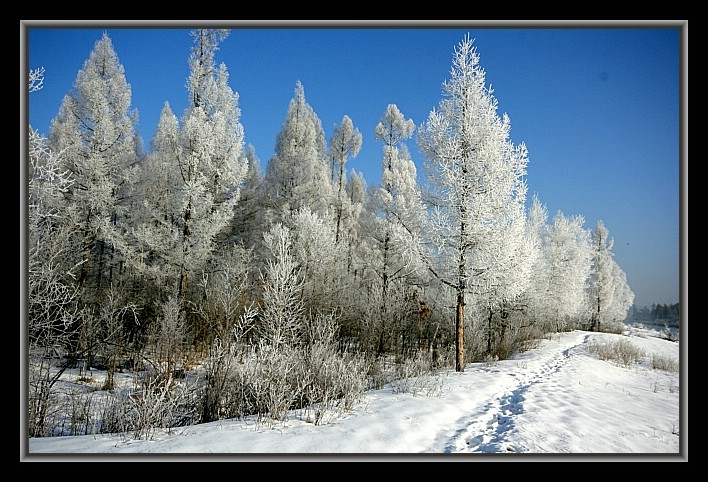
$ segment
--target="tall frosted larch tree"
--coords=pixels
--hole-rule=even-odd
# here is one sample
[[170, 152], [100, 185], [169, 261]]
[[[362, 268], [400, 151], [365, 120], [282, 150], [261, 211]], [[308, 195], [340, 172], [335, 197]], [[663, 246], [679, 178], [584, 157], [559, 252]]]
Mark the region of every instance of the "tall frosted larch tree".
[[349, 205], [351, 210], [351, 221], [348, 223], [349, 227], [349, 248], [347, 258], [348, 271], [355, 277], [359, 276], [363, 273], [360, 255], [364, 236], [362, 236], [362, 223], [367, 215], [367, 192], [366, 181], [363, 174], [352, 170], [345, 187]]
[[361, 275], [362, 271], [361, 262], [358, 255], [362, 253], [360, 250], [363, 240], [361, 235], [362, 231], [362, 224], [367, 215], [367, 204], [368, 200], [366, 182], [364, 174], [352, 170], [345, 188], [348, 201], [351, 212], [351, 220], [348, 224], [350, 230], [349, 243], [348, 265], [354, 276]]
[[511, 316], [520, 313], [524, 310], [523, 297], [531, 281], [532, 271], [536, 260], [540, 253], [537, 239], [531, 230], [524, 206], [525, 194], [525, 183], [520, 182], [512, 191], [507, 202], [499, 205], [495, 219], [484, 226], [484, 249], [478, 249], [474, 257], [477, 268], [483, 267], [483, 271], [470, 278], [470, 292], [476, 294], [477, 308], [483, 309], [487, 313], [485, 358], [507, 357], [513, 342], [513, 324], [519, 320], [519, 316]]
[[[391, 330], [386, 325], [391, 315], [393, 291], [397, 293], [401, 301], [406, 295], [407, 284], [421, 273], [421, 233], [425, 212], [421, 199], [421, 194], [417, 179], [417, 171], [406, 146], [403, 142], [412, 137], [415, 127], [413, 119], [406, 119], [395, 104], [389, 104], [375, 129], [375, 138], [383, 143], [382, 172], [381, 183], [372, 190], [370, 201], [370, 224], [368, 232], [373, 249], [368, 259], [371, 268], [376, 275], [378, 290], [379, 288], [381, 323], [378, 345], [378, 352], [384, 351], [385, 336], [392, 336]], [[392, 286], [396, 286], [399, 290], [392, 290]]]
[[528, 227], [529, 235], [534, 238], [538, 253], [534, 261], [528, 287], [524, 295], [525, 302], [527, 306], [527, 312], [532, 324], [540, 324], [543, 330], [549, 329], [547, 320], [545, 299], [548, 294], [547, 279], [546, 273], [547, 265], [543, 249], [544, 239], [547, 227], [548, 217], [548, 212], [546, 206], [540, 202], [538, 195], [534, 195], [528, 213]]
[[219, 43], [228, 36], [228, 30], [201, 29], [190, 32], [195, 42], [189, 59], [190, 73], [187, 84], [190, 103], [179, 123], [166, 103], [153, 142], [153, 152], [147, 163], [146, 172], [163, 172], [159, 177], [147, 178], [146, 190], [149, 194], [144, 204], [146, 210], [145, 221], [135, 233], [141, 247], [146, 253], [139, 258], [150, 261], [142, 267], [167, 275], [180, 298], [187, 295], [191, 278], [205, 268], [217, 246], [216, 237], [230, 225], [239, 196], [239, 189], [247, 173], [247, 160], [243, 154], [244, 136], [238, 104], [238, 95], [228, 85], [229, 75], [225, 64], [215, 65], [215, 56]]
[[177, 249], [179, 237], [179, 220], [182, 200], [180, 186], [184, 183], [177, 164], [177, 156], [180, 150], [180, 135], [178, 118], [172, 111], [168, 102], [165, 102], [158, 123], [155, 134], [151, 142], [152, 150], [141, 167], [137, 190], [140, 201], [138, 209], [134, 210], [131, 222], [135, 239], [136, 253], [132, 258], [135, 268], [141, 273], [154, 281], [156, 285], [171, 292], [177, 286], [176, 281], [179, 276], [179, 267]]
[[379, 241], [383, 257], [383, 261], [381, 274], [385, 291], [387, 283], [392, 278], [404, 278], [418, 271], [420, 263], [420, 239], [425, 217], [425, 209], [422, 202], [420, 188], [417, 181], [417, 170], [406, 146], [402, 142], [412, 137], [415, 127], [413, 119], [406, 119], [395, 104], [390, 104], [375, 129], [376, 139], [384, 143], [383, 152], [381, 184], [374, 190], [372, 197], [373, 209], [380, 223]]
[[425, 158], [432, 201], [435, 205], [431, 217], [431, 240], [435, 248], [431, 256], [430, 271], [443, 283], [455, 291], [455, 307], [456, 371], [464, 371], [464, 334], [466, 294], [482, 296], [481, 290], [489, 289], [484, 280], [493, 280], [499, 252], [495, 250], [497, 236], [503, 236], [509, 216], [510, 204], [524, 204], [526, 191], [524, 179], [528, 158], [525, 144], [514, 146], [509, 139], [510, 121], [507, 113], [501, 117], [497, 114], [498, 104], [491, 88], [485, 85], [485, 72], [479, 64], [479, 56], [468, 34], [455, 49], [450, 79], [443, 83], [444, 97], [437, 108], [430, 112], [427, 122], [418, 130], [417, 142]]
[[304, 207], [292, 214], [291, 218], [286, 220], [286, 224], [291, 226], [292, 242], [291, 248], [294, 258], [298, 262], [303, 279], [302, 294], [308, 313], [320, 313], [325, 314], [336, 308], [341, 297], [344, 286], [344, 266], [345, 254], [336, 241], [335, 228], [330, 219], [325, 219], [308, 208]]
[[267, 165], [263, 183], [264, 206], [268, 210], [271, 222], [284, 222], [294, 213], [302, 208], [307, 208], [321, 216], [328, 216], [332, 203], [332, 184], [325, 158], [326, 150], [325, 134], [320, 120], [306, 100], [303, 85], [299, 80], [296, 85], [294, 98], [290, 102], [286, 118], [276, 139], [275, 152]]
[[549, 225], [546, 207], [535, 197], [531, 209], [531, 218], [537, 233], [540, 245], [540, 255], [535, 264], [531, 282], [526, 297], [532, 316], [541, 323], [543, 331], [562, 331], [570, 327], [572, 322], [580, 319], [585, 315], [587, 303], [586, 294], [590, 273], [592, 258], [590, 231], [584, 227], [584, 219], [581, 215], [568, 216], [558, 211]]
[[634, 300], [634, 294], [629, 287], [626, 280], [626, 276], [614, 259], [612, 250], [615, 240], [609, 237], [609, 231], [600, 219], [591, 234], [592, 252], [592, 261], [588, 291], [590, 315], [590, 331], [601, 331], [606, 324], [623, 321]]
[[70, 172], [74, 181], [67, 193], [69, 201], [77, 211], [78, 236], [74, 243], [80, 264], [78, 280], [80, 286], [92, 286], [99, 290], [106, 287], [113, 279], [119, 262], [117, 247], [123, 244], [120, 221], [129, 205], [128, 199], [134, 179], [138, 154], [135, 130], [137, 112], [131, 108], [131, 89], [109, 36], [104, 32], [77, 75], [72, 91], [65, 96], [59, 112], [50, 125], [50, 150], [61, 153], [62, 167]]
[[546, 262], [546, 271], [549, 292], [546, 299], [547, 305], [551, 312], [551, 319], [555, 321], [555, 329], [559, 331], [565, 328], [570, 320], [577, 319], [582, 314], [584, 305], [584, 294], [590, 274], [592, 255], [590, 240], [590, 231], [584, 228], [584, 217], [577, 215], [568, 217], [559, 211], [554, 217], [552, 223], [547, 228], [543, 246]]
[[343, 218], [347, 218], [351, 209], [349, 200], [346, 195], [346, 176], [345, 165], [348, 159], [354, 157], [358, 154], [362, 144], [362, 136], [358, 129], [355, 128], [352, 121], [349, 116], [345, 115], [342, 120], [341, 124], [335, 126], [333, 135], [330, 141], [329, 155], [335, 167], [333, 174], [335, 179], [337, 192], [335, 209], [336, 223], [335, 237], [337, 242], [339, 242]]
[[256, 153], [254, 146], [249, 144], [246, 148], [244, 155], [248, 164], [248, 170], [242, 184], [239, 201], [236, 207], [229, 234], [226, 242], [240, 244], [247, 248], [252, 248], [259, 246], [264, 231], [263, 222], [264, 217], [259, 195], [262, 185], [263, 177], [261, 170], [260, 160]]

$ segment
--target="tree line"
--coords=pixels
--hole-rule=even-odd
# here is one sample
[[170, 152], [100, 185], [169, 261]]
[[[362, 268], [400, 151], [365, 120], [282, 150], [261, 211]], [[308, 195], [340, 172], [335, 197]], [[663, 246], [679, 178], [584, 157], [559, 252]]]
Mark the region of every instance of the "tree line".
[[[527, 207], [527, 146], [510, 142], [510, 118], [497, 112], [498, 106], [471, 38], [467, 35], [454, 50], [451, 77], [443, 83], [444, 97], [419, 127], [393, 104], [382, 106], [382, 116], [373, 134], [381, 144], [381, 183], [369, 186], [361, 173], [347, 170], [347, 162], [358, 155], [363, 135], [346, 114], [328, 138], [318, 117], [306, 100], [304, 86], [297, 82], [272, 155], [262, 171], [254, 146], [246, 143], [237, 93], [230, 88], [227, 66], [215, 62], [219, 46], [228, 36], [228, 30], [201, 29], [190, 32], [195, 43], [189, 56], [188, 107], [178, 117], [166, 101], [148, 151], [136, 131], [137, 113], [131, 106], [131, 89], [108, 34], [98, 40], [62, 103], [46, 137], [29, 127], [27, 328], [30, 364], [30, 422], [34, 435], [46, 435], [53, 388], [63, 368], [102, 364], [109, 374], [104, 389], [115, 389], [114, 374], [124, 369], [151, 373], [141, 381], [143, 403], [159, 387], [174, 387], [169, 381], [198, 365], [204, 370], [190, 423], [264, 411], [277, 418], [287, 409], [344, 399], [348, 407], [367, 386], [381, 360], [426, 360], [430, 367], [464, 370], [466, 363], [508, 358], [548, 333], [572, 329], [615, 330], [626, 317], [635, 297], [612, 253], [613, 241], [601, 220], [590, 230], [581, 215], [549, 214], [537, 195]], [[251, 359], [258, 359], [248, 376], [270, 387], [269, 402], [232, 391]], [[421, 183], [407, 143], [415, 143], [425, 159], [425, 183]], [[43, 69], [30, 70], [29, 93], [42, 88]]]
[[629, 309], [627, 318], [630, 321], [649, 322], [679, 327], [680, 323], [680, 314], [679, 303], [669, 304], [652, 304], [650, 308], [646, 306], [639, 308], [633, 304]]

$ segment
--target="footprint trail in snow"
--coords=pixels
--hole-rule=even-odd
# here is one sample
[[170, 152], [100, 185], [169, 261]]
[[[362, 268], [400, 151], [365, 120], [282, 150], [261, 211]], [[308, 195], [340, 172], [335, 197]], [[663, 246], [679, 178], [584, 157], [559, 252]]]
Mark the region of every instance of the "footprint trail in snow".
[[514, 420], [524, 412], [525, 393], [533, 385], [539, 383], [547, 383], [550, 376], [560, 371], [566, 365], [571, 350], [575, 349], [583, 343], [585, 337], [581, 337], [578, 343], [570, 348], [564, 349], [540, 360], [540, 365], [523, 369], [519, 373], [514, 375], [509, 386], [495, 395], [491, 401], [486, 404], [482, 411], [461, 419], [455, 424], [461, 427], [448, 439], [444, 449], [444, 453], [507, 453], [524, 452], [524, 448], [515, 446], [505, 440], [508, 433], [514, 429]]

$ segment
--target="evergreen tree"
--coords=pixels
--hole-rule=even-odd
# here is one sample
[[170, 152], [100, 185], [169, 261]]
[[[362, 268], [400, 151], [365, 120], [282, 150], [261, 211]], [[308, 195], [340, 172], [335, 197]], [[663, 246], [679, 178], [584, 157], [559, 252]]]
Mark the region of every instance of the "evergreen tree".
[[152, 150], [141, 167], [138, 189], [138, 196], [142, 201], [139, 206], [133, 213], [132, 223], [136, 254], [132, 258], [134, 268], [154, 281], [159, 288], [169, 294], [176, 288], [179, 277], [179, 249], [179, 223], [182, 200], [183, 179], [177, 163], [177, 156], [181, 149], [180, 129], [178, 118], [172, 111], [168, 102], [165, 102], [160, 116], [155, 134], [151, 142]]
[[537, 239], [530, 229], [523, 203], [525, 190], [525, 185], [515, 193], [506, 206], [500, 206], [496, 220], [487, 226], [488, 234], [494, 233], [484, 243], [483, 254], [477, 256], [478, 265], [485, 265], [487, 270], [484, 274], [472, 277], [469, 281], [470, 292], [475, 293], [477, 308], [487, 313], [485, 358], [490, 357], [507, 358], [515, 346], [515, 339], [509, 335], [518, 331], [514, 329], [514, 323], [520, 321], [517, 315], [525, 308], [523, 296], [530, 284], [533, 267], [540, 253]]
[[116, 247], [124, 245], [121, 223], [129, 203], [138, 155], [135, 130], [138, 113], [131, 109], [131, 89], [109, 36], [105, 32], [76, 76], [73, 90], [64, 97], [59, 113], [52, 121], [50, 127], [50, 150], [62, 153], [63, 168], [69, 171], [74, 181], [67, 193], [68, 198], [77, 211], [78, 235], [73, 244], [78, 247], [81, 266], [78, 279], [80, 285], [100, 290], [113, 280], [120, 261]]
[[139, 258], [143, 263], [142, 268], [158, 277], [165, 277], [181, 298], [187, 296], [191, 278], [205, 269], [217, 246], [217, 237], [225, 231], [232, 219], [242, 183], [247, 173], [247, 162], [243, 152], [244, 136], [238, 104], [238, 95], [228, 85], [229, 75], [225, 65], [215, 66], [214, 59], [218, 43], [227, 36], [228, 31], [203, 29], [191, 32], [195, 43], [189, 60], [190, 70], [188, 93], [191, 103], [184, 113], [180, 124], [166, 103], [153, 142], [153, 151], [145, 165], [144, 204], [143, 224], [134, 231], [143, 252]]
[[342, 251], [336, 240], [335, 228], [329, 219], [325, 219], [305, 206], [293, 213], [287, 221], [287, 225], [291, 226], [292, 244], [291, 248], [295, 259], [298, 263], [303, 277], [302, 296], [308, 313], [327, 314], [341, 307], [340, 299], [347, 283], [346, 274], [346, 251]]
[[324, 131], [321, 122], [310, 105], [306, 102], [303, 84], [297, 81], [295, 91], [295, 96], [290, 102], [286, 118], [277, 136], [274, 155], [268, 163], [264, 178], [263, 204], [267, 210], [271, 222], [281, 222], [300, 209], [307, 208], [321, 216], [329, 215], [330, 208], [333, 203], [332, 194], [332, 186], [325, 158], [326, 147]]
[[425, 219], [425, 212], [417, 179], [417, 170], [405, 144], [400, 144], [413, 135], [414, 125], [412, 119], [405, 119], [396, 106], [391, 103], [375, 129], [376, 138], [384, 142], [383, 152], [381, 185], [376, 188], [372, 196], [372, 205], [379, 227], [376, 231], [383, 258], [380, 272], [382, 277], [384, 291], [392, 275], [403, 278], [411, 276], [421, 271], [421, 237]]
[[[559, 211], [554, 217], [550, 225], [545, 223], [545, 216], [540, 232], [541, 254], [533, 272], [532, 295], [527, 297], [531, 310], [542, 323], [544, 330], [560, 331], [569, 328], [573, 320], [578, 320], [585, 314], [586, 304], [586, 291], [589, 278], [592, 259], [589, 230], [584, 228], [584, 219], [581, 215], [568, 217]], [[534, 206], [540, 206], [540, 202], [535, 197]]]
[[356, 156], [361, 148], [362, 140], [362, 136], [358, 129], [355, 129], [350, 118], [345, 115], [340, 125], [335, 125], [334, 133], [330, 141], [330, 147], [329, 154], [336, 169], [333, 173], [336, 183], [336, 204], [335, 208], [336, 224], [335, 238], [339, 243], [342, 226], [343, 217], [350, 217], [351, 206], [346, 196], [345, 188], [346, 184], [345, 165], [348, 159]]
[[498, 103], [491, 88], [485, 86], [485, 73], [479, 63], [479, 56], [470, 37], [466, 36], [455, 50], [451, 79], [443, 83], [444, 97], [438, 108], [431, 111], [428, 120], [418, 131], [418, 144], [425, 157], [434, 206], [432, 219], [431, 240], [435, 247], [430, 268], [437, 278], [454, 291], [456, 300], [456, 371], [464, 371], [464, 312], [467, 294], [482, 295], [493, 281], [500, 257], [497, 239], [503, 237], [514, 205], [524, 204], [526, 188], [523, 178], [527, 163], [527, 151], [525, 145], [514, 146], [509, 139], [510, 123], [508, 115], [497, 116]]
[[626, 276], [614, 259], [612, 249], [615, 241], [609, 237], [609, 231], [600, 219], [591, 235], [593, 255], [588, 292], [590, 319], [590, 331], [602, 331], [607, 324], [622, 322], [626, 317], [628, 311], [634, 299], [634, 295], [627, 283]]
[[249, 144], [246, 148], [245, 157], [248, 167], [246, 175], [242, 184], [239, 201], [236, 207], [229, 235], [226, 242], [242, 244], [248, 248], [252, 248], [261, 245], [264, 229], [264, 215], [262, 207], [260, 194], [262, 189], [263, 176], [261, 170], [260, 160], [256, 153], [254, 146]]
[[383, 142], [382, 175], [381, 184], [373, 189], [370, 198], [370, 214], [368, 230], [369, 241], [372, 246], [367, 258], [370, 269], [375, 273], [376, 297], [379, 302], [378, 353], [385, 352], [387, 340], [395, 338], [390, 324], [393, 319], [402, 318], [403, 313], [396, 314], [395, 310], [404, 310], [413, 284], [419, 283], [423, 271], [422, 254], [422, 234], [425, 212], [421, 199], [421, 191], [417, 181], [417, 172], [404, 141], [412, 137], [415, 126], [411, 119], [406, 119], [395, 104], [389, 104], [375, 129], [376, 139]]
[[263, 298], [260, 314], [261, 323], [258, 328], [261, 339], [269, 346], [276, 349], [286, 346], [296, 346], [300, 337], [302, 320], [305, 313], [302, 297], [303, 283], [305, 279], [295, 258], [292, 251], [292, 237], [289, 228], [280, 223], [276, 223], [264, 235], [264, 243], [269, 255], [261, 280], [263, 288]]
[[366, 181], [363, 174], [353, 170], [346, 184], [346, 192], [351, 210], [351, 220], [348, 224], [350, 227], [347, 233], [348, 243], [347, 265], [348, 271], [355, 277], [360, 276], [363, 270], [361, 254], [361, 249], [363, 241], [362, 230], [362, 224], [368, 215], [367, 206], [368, 202]]

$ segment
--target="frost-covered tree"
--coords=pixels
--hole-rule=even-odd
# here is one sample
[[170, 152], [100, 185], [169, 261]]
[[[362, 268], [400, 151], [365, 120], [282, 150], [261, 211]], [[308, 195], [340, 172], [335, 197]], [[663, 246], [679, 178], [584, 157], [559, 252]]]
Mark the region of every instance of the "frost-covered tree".
[[[383, 169], [384, 175], [394, 172], [395, 165], [397, 158], [396, 147], [403, 141], [412, 137], [416, 125], [412, 119], [406, 119], [395, 104], [389, 104], [384, 114], [375, 128], [375, 137], [384, 143]], [[383, 188], [388, 192], [392, 192], [394, 188], [389, 179], [382, 179]]]
[[79, 285], [90, 285], [100, 290], [112, 281], [119, 260], [115, 248], [123, 243], [121, 220], [125, 215], [134, 178], [134, 167], [138, 159], [135, 129], [138, 113], [131, 108], [131, 88], [126, 79], [123, 66], [120, 62], [108, 35], [104, 32], [77, 75], [72, 91], [64, 97], [59, 113], [50, 124], [50, 149], [62, 153], [63, 168], [69, 171], [74, 181], [66, 195], [78, 212], [79, 234], [74, 241], [80, 252]]
[[[75, 234], [74, 227], [78, 224], [74, 207], [66, 202], [66, 196], [74, 181], [71, 175], [62, 165], [61, 153], [50, 150], [46, 138], [29, 125], [27, 168], [27, 246], [21, 247], [27, 257], [27, 283], [20, 286], [21, 295], [21, 305], [27, 308], [27, 351], [28, 370], [27, 413], [28, 431], [31, 436], [44, 436], [50, 432], [49, 420], [58, 400], [54, 387], [64, 369], [60, 367], [58, 371], [53, 360], [55, 353], [70, 349], [82, 316], [82, 306], [79, 302], [80, 293], [75, 282], [78, 266], [71, 264], [77, 260], [71, 257], [71, 244]], [[29, 83], [29, 93], [37, 92], [43, 88], [44, 68], [30, 70]], [[26, 300], [22, 296], [26, 287]]]
[[353, 170], [348, 180], [346, 187], [347, 194], [352, 205], [356, 207], [359, 206], [363, 208], [367, 202], [367, 193], [366, 180], [363, 173], [357, 172]]
[[612, 250], [615, 240], [609, 237], [609, 231], [600, 219], [591, 234], [592, 252], [592, 262], [588, 292], [590, 313], [590, 331], [600, 331], [610, 324], [622, 322], [626, 317], [627, 313], [633, 302], [634, 296], [626, 281], [626, 276], [614, 259]]
[[368, 208], [367, 184], [363, 174], [352, 170], [345, 187], [349, 208], [350, 206], [350, 218], [347, 224], [347, 231], [343, 233], [346, 237], [348, 246], [347, 251], [347, 272], [354, 278], [361, 276], [363, 269], [362, 259], [360, 255], [362, 245], [365, 241], [362, 232], [362, 225], [367, 216]]
[[292, 250], [294, 258], [298, 263], [303, 278], [302, 295], [307, 312], [311, 314], [317, 313], [326, 314], [338, 307], [345, 281], [345, 269], [346, 251], [342, 251], [338, 245], [334, 226], [330, 222], [308, 208], [304, 207], [293, 213], [286, 223], [291, 226]]
[[263, 176], [261, 170], [260, 160], [256, 153], [254, 146], [248, 144], [245, 154], [248, 170], [242, 184], [239, 201], [235, 209], [229, 235], [226, 239], [227, 243], [239, 243], [249, 248], [260, 246], [264, 229], [265, 217], [262, 208], [260, 194], [262, 187]]
[[229, 29], [198, 29], [190, 32], [195, 44], [192, 50], [191, 55], [189, 60], [190, 72], [187, 83], [187, 89], [189, 93], [189, 102], [193, 107], [204, 106], [215, 103], [213, 99], [209, 102], [208, 98], [213, 97], [214, 90], [211, 86], [216, 75], [216, 64], [215, 57], [219, 44], [229, 36]]
[[44, 79], [45, 67], [39, 67], [29, 71], [28, 80], [28, 93], [36, 92], [42, 89], [44, 85]]
[[538, 252], [533, 264], [528, 287], [523, 297], [527, 307], [526, 312], [532, 325], [538, 325], [540, 332], [553, 330], [549, 320], [546, 299], [549, 294], [548, 283], [547, 264], [544, 248], [545, 237], [547, 233], [548, 212], [546, 206], [540, 202], [538, 195], [534, 195], [528, 213], [528, 234], [534, 239]]
[[488, 271], [480, 276], [473, 276], [470, 280], [470, 291], [477, 294], [476, 301], [480, 308], [487, 313], [485, 357], [507, 358], [516, 348], [516, 339], [509, 334], [515, 332], [515, 324], [521, 321], [519, 315], [525, 308], [523, 296], [531, 282], [532, 271], [536, 260], [540, 254], [538, 240], [530, 229], [523, 202], [525, 189], [521, 187], [505, 206], [500, 206], [498, 217], [488, 228], [497, 234], [484, 241], [484, 251], [486, 255], [477, 258], [479, 262], [486, 264]]
[[345, 114], [340, 125], [335, 125], [333, 134], [330, 141], [329, 155], [335, 168], [333, 174], [336, 184], [336, 203], [335, 207], [336, 227], [335, 239], [339, 243], [342, 226], [343, 218], [350, 218], [351, 206], [346, 195], [346, 174], [345, 165], [348, 159], [353, 158], [358, 154], [362, 144], [362, 136], [358, 129], [354, 128], [352, 120]]
[[432, 214], [431, 240], [435, 248], [431, 256], [431, 270], [438, 279], [454, 291], [456, 300], [456, 371], [464, 371], [464, 335], [466, 294], [480, 296], [489, 289], [499, 268], [500, 254], [496, 240], [505, 233], [509, 220], [510, 205], [524, 204], [526, 188], [523, 178], [526, 172], [527, 150], [524, 144], [514, 146], [509, 139], [510, 121], [507, 113], [501, 117], [497, 114], [498, 104], [491, 88], [485, 85], [485, 72], [479, 64], [479, 56], [468, 34], [455, 50], [451, 78], [443, 83], [444, 96], [437, 109], [432, 110], [427, 121], [418, 131], [418, 144], [425, 157], [432, 200], [435, 204]]
[[78, 224], [75, 206], [66, 203], [65, 196], [74, 182], [69, 172], [62, 168], [61, 155], [49, 149], [46, 138], [30, 127], [29, 137], [27, 253], [28, 257], [27, 282], [28, 332], [30, 347], [38, 346], [48, 350], [66, 345], [71, 332], [77, 329], [76, 324], [81, 310], [76, 280], [80, 266], [78, 261], [71, 256], [72, 241], [77, 234], [74, 227]]
[[259, 332], [261, 339], [270, 346], [277, 349], [283, 346], [295, 346], [300, 338], [302, 321], [305, 311], [302, 296], [304, 277], [293, 252], [293, 238], [288, 227], [280, 223], [276, 223], [264, 235], [264, 243], [269, 255], [261, 280], [263, 292], [260, 314], [260, 322]]
[[332, 185], [327, 164], [325, 160], [326, 146], [325, 135], [320, 120], [306, 100], [303, 86], [299, 80], [296, 85], [294, 98], [290, 102], [286, 118], [277, 136], [274, 155], [267, 165], [264, 179], [263, 200], [273, 222], [281, 221], [297, 210], [306, 207], [320, 215], [325, 215], [332, 204]]
[[581, 215], [567, 216], [559, 211], [553, 218], [551, 223], [547, 225], [547, 210], [535, 196], [531, 210], [532, 222], [536, 227], [540, 243], [541, 253], [533, 269], [532, 280], [526, 295], [531, 315], [541, 322], [542, 329], [549, 331], [561, 331], [569, 328], [576, 321], [585, 315], [587, 305], [586, 292], [588, 285], [592, 260], [592, 255], [589, 230], [584, 227], [584, 219]]
[[578, 319], [581, 315], [585, 304], [583, 294], [586, 289], [590, 272], [592, 255], [590, 242], [590, 232], [584, 226], [584, 218], [579, 215], [567, 217], [559, 211], [554, 217], [552, 223], [547, 229], [543, 247], [545, 255], [549, 294], [546, 300], [548, 307], [551, 311], [556, 330], [563, 330], [571, 320]]
[[614, 286], [613, 295], [613, 302], [606, 311], [606, 317], [611, 323], [618, 324], [623, 322], [627, 317], [630, 308], [634, 303], [635, 295], [628, 283], [625, 272], [621, 268], [617, 262], [613, 259], [612, 269]]
[[180, 131], [178, 118], [172, 111], [168, 102], [165, 102], [160, 116], [155, 134], [151, 142], [152, 150], [141, 167], [138, 185], [138, 197], [142, 202], [133, 213], [132, 223], [136, 247], [132, 262], [134, 267], [169, 293], [175, 288], [179, 277], [179, 264], [174, 261], [172, 256], [178, 256], [179, 236], [179, 219], [181, 211], [183, 179], [177, 164], [177, 156], [180, 151]]
[[412, 119], [405, 119], [396, 106], [391, 103], [375, 129], [376, 138], [384, 142], [381, 183], [372, 194], [373, 209], [381, 223], [381, 250], [383, 254], [383, 268], [381, 272], [384, 288], [391, 278], [403, 278], [421, 274], [421, 238], [426, 215], [422, 200], [420, 187], [417, 180], [417, 170], [406, 145], [401, 143], [413, 135], [414, 125]]
[[592, 233], [592, 241], [593, 251], [592, 268], [588, 293], [590, 301], [590, 330], [599, 331], [602, 329], [604, 315], [606, 310], [613, 302], [613, 295], [614, 289], [612, 285], [613, 269], [612, 249], [614, 245], [614, 240], [609, 237], [609, 232], [600, 219]]
[[[29, 134], [28, 171], [28, 195], [29, 245], [49, 243], [56, 241], [58, 231], [62, 226], [70, 228], [77, 220], [73, 219], [76, 207], [66, 202], [66, 196], [75, 181], [68, 170], [63, 169], [61, 155], [51, 150], [48, 146], [48, 140], [30, 126]], [[39, 257], [47, 253], [42, 249], [38, 249], [35, 254]], [[63, 249], [68, 248], [69, 240], [63, 239]]]
[[142, 268], [158, 277], [166, 277], [168, 286], [173, 286], [180, 297], [186, 297], [190, 285], [189, 280], [203, 270], [217, 247], [216, 239], [229, 225], [239, 198], [240, 188], [247, 172], [247, 160], [243, 153], [244, 137], [237, 94], [229, 86], [229, 73], [223, 63], [216, 67], [214, 59], [219, 41], [226, 38], [228, 31], [203, 29], [190, 32], [195, 42], [189, 59], [190, 75], [187, 84], [190, 103], [179, 122], [167, 104], [163, 110], [153, 142], [153, 151], [145, 165], [144, 188], [145, 196], [143, 222], [134, 232], [142, 252], [139, 258]]
[[375, 138], [383, 142], [382, 173], [381, 183], [371, 191], [367, 234], [371, 248], [366, 258], [370, 269], [375, 275], [375, 285], [379, 291], [376, 296], [380, 304], [379, 318], [381, 323], [377, 350], [380, 354], [385, 349], [386, 337], [394, 336], [388, 324], [401, 315], [401, 307], [408, 305], [405, 301], [411, 284], [419, 282], [424, 266], [422, 262], [422, 233], [425, 216], [425, 210], [421, 200], [421, 192], [417, 180], [417, 172], [404, 141], [412, 137], [415, 127], [413, 120], [406, 119], [395, 104], [389, 104], [375, 129]]

